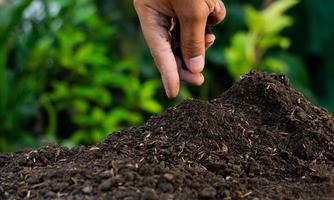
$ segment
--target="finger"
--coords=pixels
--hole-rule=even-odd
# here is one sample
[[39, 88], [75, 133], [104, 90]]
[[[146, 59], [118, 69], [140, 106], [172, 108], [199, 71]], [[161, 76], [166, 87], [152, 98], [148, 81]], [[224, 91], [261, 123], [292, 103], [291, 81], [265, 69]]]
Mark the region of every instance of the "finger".
[[213, 44], [215, 40], [215, 35], [213, 34], [206, 34], [205, 37], [205, 45], [206, 49], [210, 48]]
[[180, 24], [181, 38], [181, 45], [182, 53], [185, 62], [189, 71], [195, 73], [199, 73], [203, 71], [204, 65], [205, 43], [205, 32], [208, 14], [209, 14], [209, 8], [206, 6], [206, 10], [202, 9], [191, 8], [192, 13], [185, 16], [179, 17]]
[[173, 53], [171, 47], [170, 42], [170, 38], [168, 32], [169, 23], [170, 21], [166, 18], [162, 16], [154, 10], [148, 7], [140, 5], [135, 5], [139, 18], [145, 38], [150, 49], [153, 57], [161, 75], [163, 83], [166, 93], [169, 98], [173, 98], [177, 96], [179, 92], [179, 83], [180, 81], [177, 68], [177, 64]]
[[210, 13], [209, 18], [209, 23], [212, 25], [216, 25], [222, 22], [226, 16], [226, 9], [224, 5], [224, 3], [219, 0], [218, 0], [214, 8], [213, 12]]
[[179, 73], [181, 80], [185, 81], [193, 85], [197, 86], [201, 86], [204, 82], [204, 77], [202, 73], [198, 73], [194, 74], [188, 71], [189, 70], [180, 69]]
[[193, 73], [183, 68], [182, 67], [182, 63], [181, 58], [177, 57], [176, 56], [176, 60], [178, 65], [178, 71], [180, 79], [194, 85], [199, 86], [203, 84], [204, 82], [204, 75], [203, 77], [202, 73]]

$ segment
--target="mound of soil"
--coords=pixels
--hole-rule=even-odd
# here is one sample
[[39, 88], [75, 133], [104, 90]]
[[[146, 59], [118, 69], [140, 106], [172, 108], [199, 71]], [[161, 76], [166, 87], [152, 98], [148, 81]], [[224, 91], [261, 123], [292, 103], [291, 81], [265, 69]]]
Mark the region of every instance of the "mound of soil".
[[154, 116], [143, 126], [124, 129], [112, 134], [101, 143], [92, 147], [80, 147], [72, 149], [63, 148], [53, 145], [34, 150], [27, 150], [10, 154], [0, 154], [0, 199], [52, 199], [56, 198], [67, 199], [240, 199], [261, 199], [265, 198], [284, 199], [334, 199], [334, 118], [326, 110], [316, 107], [301, 94], [290, 87], [287, 78], [283, 75], [275, 75], [252, 72], [218, 98], [208, 102], [196, 100], [189, 100], [169, 109], [158, 116]]

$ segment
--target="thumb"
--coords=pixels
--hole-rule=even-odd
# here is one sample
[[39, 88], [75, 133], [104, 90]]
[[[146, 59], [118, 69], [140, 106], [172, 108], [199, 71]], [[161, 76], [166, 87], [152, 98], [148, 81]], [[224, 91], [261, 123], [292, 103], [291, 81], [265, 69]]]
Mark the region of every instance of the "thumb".
[[181, 43], [182, 55], [189, 71], [193, 73], [198, 73], [202, 72], [204, 67], [205, 41], [205, 31], [208, 17], [210, 9], [205, 5], [203, 5], [207, 7], [201, 8], [193, 8], [191, 13], [183, 17], [179, 17], [180, 24], [181, 38]]

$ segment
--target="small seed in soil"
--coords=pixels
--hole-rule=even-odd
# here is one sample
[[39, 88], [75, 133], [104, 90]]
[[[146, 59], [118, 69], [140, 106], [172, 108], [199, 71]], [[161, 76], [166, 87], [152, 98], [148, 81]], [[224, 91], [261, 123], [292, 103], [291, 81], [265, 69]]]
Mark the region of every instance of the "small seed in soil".
[[174, 176], [175, 175], [167, 173], [163, 175], [163, 176], [166, 180], [171, 181], [173, 180]]
[[99, 150], [99, 148], [95, 146], [92, 147], [88, 150], [93, 151]]
[[82, 192], [86, 194], [88, 194], [92, 192], [93, 188], [92, 186], [84, 186], [86, 187], [82, 188]]

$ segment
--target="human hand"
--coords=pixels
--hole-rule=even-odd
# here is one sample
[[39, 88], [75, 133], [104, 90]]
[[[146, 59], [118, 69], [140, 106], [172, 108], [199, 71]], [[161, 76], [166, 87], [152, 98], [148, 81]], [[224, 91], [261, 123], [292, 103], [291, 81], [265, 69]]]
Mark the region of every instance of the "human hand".
[[[138, 15], [144, 35], [156, 64], [160, 72], [166, 93], [169, 98], [173, 98], [177, 96], [179, 92], [180, 79], [195, 85], [200, 85], [205, 81], [202, 73], [205, 61], [205, 50], [213, 44], [215, 37], [212, 33], [206, 33], [206, 28], [209, 18], [212, 25], [218, 24], [225, 18], [226, 12], [224, 4], [219, 0], [134, 0], [134, 5]], [[180, 44], [182, 53], [181, 57], [173, 53], [172, 40], [170, 32], [173, 19], [178, 21], [180, 25]], [[182, 67], [182, 58], [187, 68]]]

